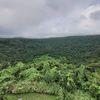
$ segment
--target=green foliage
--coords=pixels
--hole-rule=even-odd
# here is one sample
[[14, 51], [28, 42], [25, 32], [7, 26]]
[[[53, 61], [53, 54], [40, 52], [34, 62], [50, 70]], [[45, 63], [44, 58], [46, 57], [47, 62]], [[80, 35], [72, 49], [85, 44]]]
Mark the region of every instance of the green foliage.
[[33, 67], [34, 68], [30, 68], [25, 70], [20, 73], [20, 78], [30, 80], [30, 81], [36, 79], [37, 79], [38, 75], [39, 77], [39, 72]]
[[22, 93], [33, 92], [49, 94], [56, 95], [58, 96], [58, 100], [100, 100], [100, 37], [99, 35], [97, 36], [86, 36], [82, 37], [78, 36], [74, 37], [54, 38], [46, 39], [26, 39], [22, 38], [6, 39], [1, 38], [0, 41], [0, 94], [13, 93]]
[[[7, 68], [1, 70], [0, 73], [0, 94], [11, 93], [23, 93], [32, 92], [43, 93], [47, 94], [58, 95], [58, 99], [61, 100], [99, 100], [100, 96], [100, 69], [98, 66], [99, 66], [97, 63], [95, 64], [82, 65], [78, 66], [72, 64], [68, 64], [65, 62], [66, 60], [63, 61], [64, 58], [57, 59], [50, 57], [46, 55], [47, 56], [44, 56], [33, 59], [33, 61], [25, 64], [26, 63], [19, 62], [16, 64], [12, 66], [8, 66]], [[94, 67], [96, 64], [97, 66], [98, 67]], [[95, 68], [95, 70], [93, 69]]]
[[34, 39], [16, 38], [12, 39], [6, 38], [6, 39], [1, 38], [0, 41], [0, 62], [3, 66], [5, 69], [9, 63], [14, 64], [20, 61], [25, 62], [29, 62], [31, 61], [38, 56], [45, 55], [47, 54], [53, 57], [55, 57], [59, 58], [60, 56], [62, 57], [66, 57], [67, 59], [67, 63], [79, 64], [83, 64], [94, 62], [92, 63], [100, 61], [100, 37], [99, 35], [97, 36], [83, 36], [67, 37], [59, 38], [41, 39]]
[[95, 100], [95, 98], [91, 97], [92, 96], [87, 93], [79, 90], [75, 91], [72, 95], [72, 93], [67, 93], [66, 96], [65, 100]]

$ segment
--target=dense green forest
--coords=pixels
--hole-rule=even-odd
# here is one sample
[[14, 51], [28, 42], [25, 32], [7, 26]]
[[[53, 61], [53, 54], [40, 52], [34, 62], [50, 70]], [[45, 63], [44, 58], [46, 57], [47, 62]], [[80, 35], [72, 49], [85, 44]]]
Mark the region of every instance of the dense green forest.
[[26, 62], [32, 61], [33, 59], [39, 56], [48, 54], [50, 56], [55, 57], [57, 58], [61, 56], [62, 57], [66, 57], [68, 61], [69, 62], [75, 64], [79, 64], [91, 62], [96, 62], [100, 60], [100, 35], [96, 35], [98, 36], [80, 36], [66, 37], [58, 38], [40, 39], [32, 39], [18, 38], [14, 38], [10, 39], [4, 38], [6, 39], [2, 38], [0, 40], [0, 63], [2, 63], [7, 64], [8, 62], [13, 63], [15, 63], [19, 61]]
[[100, 100], [100, 37], [99, 35], [97, 36], [87, 36], [65, 37], [60, 38], [40, 39], [36, 39], [14, 38], [13, 39], [7, 38], [1, 38], [0, 41], [0, 94], [0, 98], [6, 98], [4, 94], [12, 94], [29, 93], [33, 92], [38, 93], [53, 95], [57, 96], [56, 100]]

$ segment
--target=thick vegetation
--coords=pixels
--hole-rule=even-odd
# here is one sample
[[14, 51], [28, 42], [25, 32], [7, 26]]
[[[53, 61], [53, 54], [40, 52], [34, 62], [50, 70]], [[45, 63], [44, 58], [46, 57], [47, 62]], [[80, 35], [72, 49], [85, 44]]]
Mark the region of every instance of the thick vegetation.
[[59, 38], [41, 39], [30, 39], [18, 38], [10, 39], [8, 38], [4, 39], [0, 39], [0, 63], [6, 67], [7, 66], [11, 63], [12, 64], [13, 64], [19, 61], [25, 62], [29, 62], [31, 61], [38, 56], [49, 54], [47, 55], [58, 58], [61, 56], [62, 57], [66, 57], [68, 61], [67, 61], [68, 63], [77, 64], [84, 64], [93, 62], [97, 63], [96, 62], [100, 61], [100, 37], [99, 35], [97, 36], [83, 36], [69, 37]]
[[[20, 93], [27, 93], [32, 92], [48, 94], [57, 96], [57, 100], [100, 100], [100, 37], [99, 35], [97, 36], [81, 36], [60, 38], [40, 39], [23, 39], [25, 38], [3, 39], [5, 38], [0, 39], [0, 95], [11, 93], [15, 94]], [[3, 100], [4, 97], [0, 96], [0, 100]]]
[[46, 55], [47, 56], [42, 56], [38, 58], [33, 59], [33, 61], [25, 64], [21, 62], [19, 62], [15, 65], [9, 66], [6, 68], [1, 70], [0, 73], [0, 92], [1, 94], [12, 93], [23, 93], [32, 92], [43, 93], [48, 94], [57, 95], [57, 99], [60, 100], [100, 100], [100, 62], [93, 63], [83, 66], [85, 65], [81, 65], [79, 66], [67, 63], [67, 62], [66, 58], [60, 58], [58, 59], [50, 57]]

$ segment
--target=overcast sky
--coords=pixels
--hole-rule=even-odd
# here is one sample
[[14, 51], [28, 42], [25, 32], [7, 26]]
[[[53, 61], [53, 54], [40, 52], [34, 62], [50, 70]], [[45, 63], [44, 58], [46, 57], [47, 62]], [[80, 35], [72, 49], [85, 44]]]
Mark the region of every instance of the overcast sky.
[[100, 0], [0, 0], [0, 37], [29, 37], [36, 38], [55, 37], [65, 36], [80, 35], [91, 35], [100, 34]]

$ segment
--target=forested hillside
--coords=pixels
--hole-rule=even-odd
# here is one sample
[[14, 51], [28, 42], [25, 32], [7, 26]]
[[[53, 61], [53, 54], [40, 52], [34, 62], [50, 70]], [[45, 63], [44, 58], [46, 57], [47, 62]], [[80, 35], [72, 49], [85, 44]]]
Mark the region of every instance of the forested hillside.
[[3, 64], [12, 63], [16, 63], [17, 61], [28, 62], [33, 60], [31, 59], [38, 57], [36, 56], [46, 55], [46, 54], [51, 56], [54, 57], [59, 58], [60, 56], [62, 57], [66, 57], [68, 61], [68, 62], [76, 64], [88, 63], [93, 62], [98, 62], [100, 59], [100, 37], [99, 35], [97, 36], [78, 36], [57, 38], [41, 39], [35, 39], [17, 38], [1, 38], [0, 41], [0, 63]]
[[11, 99], [7, 99], [6, 93], [7, 94], [13, 94], [34, 93], [39, 93], [52, 95], [56, 96], [57, 100], [100, 100], [100, 37], [99, 35], [97, 36], [84, 36], [66, 37], [58, 38], [40, 39], [36, 39], [14, 38], [1, 38], [0, 41], [0, 100], [13, 100]]

